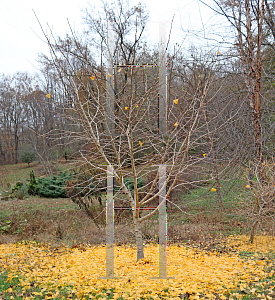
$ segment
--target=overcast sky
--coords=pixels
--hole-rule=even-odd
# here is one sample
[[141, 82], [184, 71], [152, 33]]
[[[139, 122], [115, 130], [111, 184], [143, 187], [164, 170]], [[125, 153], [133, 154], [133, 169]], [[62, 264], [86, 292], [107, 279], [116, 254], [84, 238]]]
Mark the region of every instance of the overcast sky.
[[[55, 34], [62, 36], [69, 31], [67, 20], [68, 18], [73, 28], [81, 31], [84, 25], [82, 18], [83, 14], [82, 10], [92, 4], [99, 9], [102, 5], [100, 0], [49, 0], [45, 1], [37, 0], [0, 0], [0, 73], [11, 74], [17, 71], [22, 71], [35, 72], [38, 65], [36, 61], [39, 52], [47, 53], [48, 49], [47, 45], [43, 41], [43, 36], [37, 20], [33, 11], [34, 10], [41, 23], [44, 28], [49, 24]], [[182, 39], [187, 31], [198, 30], [209, 30], [213, 25], [214, 20], [212, 12], [204, 6], [199, 4], [198, 0], [148, 0], [139, 2], [145, 3], [150, 13], [150, 25], [148, 29], [153, 41], [157, 42], [158, 34], [158, 21], [162, 20], [171, 21], [174, 14], [175, 16], [173, 27], [173, 42]], [[169, 31], [170, 24], [168, 22], [167, 29]], [[140, 1], [132, 0], [133, 4]], [[186, 43], [190, 46], [190, 40]]]

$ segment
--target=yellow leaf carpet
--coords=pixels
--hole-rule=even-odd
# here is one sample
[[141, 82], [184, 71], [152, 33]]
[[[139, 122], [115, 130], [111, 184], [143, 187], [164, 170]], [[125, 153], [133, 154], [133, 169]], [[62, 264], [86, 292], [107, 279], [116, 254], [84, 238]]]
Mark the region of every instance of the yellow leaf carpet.
[[189, 293], [191, 299], [199, 299], [203, 294], [203, 299], [214, 299], [214, 294], [218, 295], [223, 298], [227, 291], [234, 289], [238, 284], [245, 288], [249, 282], [256, 282], [269, 275], [265, 269], [269, 262], [265, 260], [256, 260], [252, 257], [244, 258], [237, 254], [241, 251], [248, 251], [265, 254], [275, 249], [275, 237], [257, 237], [256, 242], [252, 245], [247, 242], [248, 236], [230, 237], [226, 243], [230, 251], [226, 253], [211, 252], [180, 245], [181, 246], [172, 245], [167, 248], [167, 264], [168, 276], [174, 276], [176, 279], [160, 280], [149, 279], [158, 276], [158, 245], [149, 245], [145, 247], [145, 258], [136, 263], [136, 249], [129, 246], [115, 246], [115, 277], [120, 275], [121, 279], [98, 279], [106, 274], [105, 246], [71, 248], [65, 247], [55, 248], [48, 244], [38, 244], [34, 242], [0, 245], [0, 273], [6, 271], [10, 279], [20, 273], [20, 285], [26, 290], [33, 281], [42, 288], [53, 291], [57, 291], [59, 287], [72, 286], [72, 292], [80, 297], [108, 289], [114, 288], [114, 300], [121, 296], [125, 299], [139, 299], [150, 295], [154, 299], [166, 298], [173, 299], [181, 299], [178, 295]]

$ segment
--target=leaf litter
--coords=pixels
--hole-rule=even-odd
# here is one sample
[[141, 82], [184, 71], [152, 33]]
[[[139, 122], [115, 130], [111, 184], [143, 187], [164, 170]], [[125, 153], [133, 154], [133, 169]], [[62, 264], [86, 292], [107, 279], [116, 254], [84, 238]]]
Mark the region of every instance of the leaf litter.
[[[151, 244], [144, 247], [145, 258], [136, 263], [136, 248], [129, 246], [115, 246], [115, 276], [122, 277], [118, 279], [98, 279], [106, 275], [106, 246], [97, 247], [85, 245], [81, 245], [70, 248], [66, 246], [57, 248], [47, 244], [38, 244], [34, 242], [24, 242], [13, 244], [0, 244], [0, 272], [8, 272], [8, 281], [20, 274], [20, 284], [23, 290], [27, 289], [34, 283], [43, 289], [54, 291], [67, 286], [72, 287], [70, 295], [77, 295], [77, 298], [81, 297], [101, 294], [112, 289], [114, 299], [145, 299], [149, 297], [153, 299], [183, 299], [186, 294], [188, 299], [217, 299], [216, 295], [222, 299], [232, 290], [240, 287], [244, 290], [249, 289], [250, 282], [259, 282], [265, 278], [274, 276], [274, 267], [270, 260], [266, 259], [267, 255], [275, 250], [275, 238], [266, 236], [257, 237], [256, 242], [252, 245], [248, 243], [248, 236], [233, 236], [226, 239], [227, 251], [223, 252], [215, 250], [209, 252], [209, 247], [201, 248], [194, 248], [188, 245], [170, 245], [167, 249], [167, 275], [176, 278], [172, 279], [150, 279], [158, 276], [158, 245]], [[47, 296], [48, 300], [54, 297], [54, 294]], [[250, 255], [239, 255], [247, 253]]]

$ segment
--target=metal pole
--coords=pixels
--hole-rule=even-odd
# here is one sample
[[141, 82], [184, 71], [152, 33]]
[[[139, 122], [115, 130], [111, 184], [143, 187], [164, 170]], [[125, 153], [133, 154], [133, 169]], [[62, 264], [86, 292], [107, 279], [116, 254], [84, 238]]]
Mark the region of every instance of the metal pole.
[[166, 204], [166, 165], [160, 165], [159, 168], [159, 189], [160, 193], [159, 198], [159, 206], [160, 204], [159, 211], [159, 277], [162, 278], [166, 278], [167, 276], [167, 268], [166, 253], [167, 231], [167, 225]]
[[113, 59], [114, 53], [114, 42], [113, 27], [113, 23], [109, 21], [107, 23], [107, 64], [106, 85], [107, 91], [106, 106], [107, 130], [111, 136], [114, 134], [114, 70], [113, 66], [114, 58]]
[[[166, 58], [167, 54], [166, 48], [167, 44], [166, 33], [166, 22], [162, 21], [164, 22], [159, 22], [159, 133], [163, 136], [167, 136], [168, 132], [167, 131], [167, 69]], [[167, 255], [166, 251], [167, 243], [167, 224], [166, 201], [166, 165], [159, 165], [159, 189], [160, 193], [159, 198], [159, 258], [159, 279], [167, 279]]]
[[113, 185], [113, 169], [112, 165], [108, 165], [107, 168], [107, 190], [106, 217], [106, 221], [107, 225], [106, 232], [106, 277], [98, 277], [101, 279], [120, 278], [114, 276], [114, 206]]
[[106, 276], [109, 277], [114, 277], [114, 209], [113, 188], [113, 169], [111, 165], [108, 165], [107, 170], [107, 200], [106, 211], [107, 209], [106, 216], [107, 227], [106, 248]]
[[152, 277], [152, 279], [173, 279], [176, 277], [167, 277], [167, 223], [166, 200], [166, 165], [164, 164], [159, 166], [159, 193], [160, 191], [159, 198], [159, 277]]
[[166, 52], [166, 22], [162, 21], [164, 22], [159, 22], [159, 133], [164, 136], [168, 135], [167, 134], [167, 79]]

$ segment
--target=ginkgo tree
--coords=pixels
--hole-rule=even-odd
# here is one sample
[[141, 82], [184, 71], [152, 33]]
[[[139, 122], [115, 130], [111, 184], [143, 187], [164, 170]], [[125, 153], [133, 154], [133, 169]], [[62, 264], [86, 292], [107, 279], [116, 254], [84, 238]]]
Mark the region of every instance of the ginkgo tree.
[[[156, 214], [165, 202], [158, 203], [159, 196], [165, 188], [167, 200], [171, 192], [176, 187], [188, 183], [181, 180], [181, 175], [189, 168], [200, 164], [205, 159], [204, 155], [198, 155], [196, 151], [204, 148], [209, 134], [205, 122], [204, 110], [212, 99], [211, 90], [213, 83], [218, 76], [208, 70], [213, 66], [213, 59], [205, 69], [201, 69], [199, 76], [194, 72], [183, 72], [185, 66], [181, 66], [175, 61], [176, 55], [168, 55], [168, 60], [161, 64], [166, 54], [159, 53], [158, 58], [151, 54], [151, 64], [144, 64], [136, 43], [134, 43], [133, 54], [130, 64], [109, 63], [113, 55], [108, 47], [107, 30], [106, 27], [105, 47], [102, 51], [106, 56], [106, 68], [99, 68], [90, 60], [91, 56], [83, 51], [74, 35], [72, 41], [77, 51], [70, 53], [51, 36], [45, 34], [52, 56], [52, 65], [55, 69], [56, 76], [62, 85], [67, 104], [62, 111], [62, 118], [66, 117], [70, 122], [70, 128], [62, 131], [62, 135], [69, 135], [72, 140], [82, 142], [83, 147], [80, 151], [80, 161], [95, 169], [99, 170], [99, 175], [93, 179], [93, 189], [102, 188], [102, 182], [106, 182], [106, 172], [107, 166], [111, 166], [116, 185], [115, 190], [115, 199], [119, 199], [131, 208], [133, 217], [137, 250], [137, 260], [144, 257], [141, 223]], [[160, 175], [159, 166], [166, 166], [166, 187], [159, 188]], [[132, 185], [126, 183], [125, 178], [131, 178]], [[46, 94], [50, 101], [54, 101], [51, 94]], [[149, 205], [150, 209], [141, 211]], [[140, 185], [142, 179], [146, 184]], [[193, 155], [189, 152], [196, 149]], [[166, 51], [164, 46], [160, 51]], [[197, 178], [196, 185], [201, 180]], [[109, 16], [113, 22], [117, 21]], [[92, 182], [87, 182], [88, 187]], [[222, 88], [222, 84], [217, 88]]]

